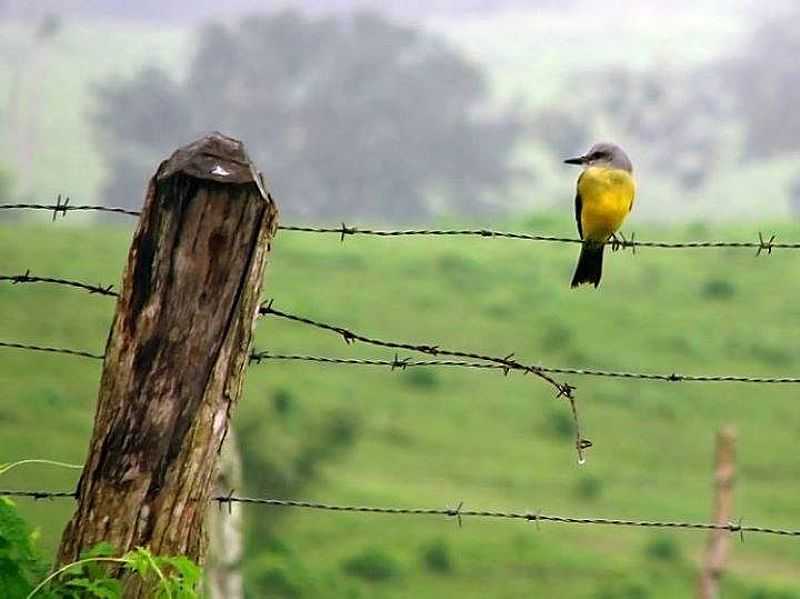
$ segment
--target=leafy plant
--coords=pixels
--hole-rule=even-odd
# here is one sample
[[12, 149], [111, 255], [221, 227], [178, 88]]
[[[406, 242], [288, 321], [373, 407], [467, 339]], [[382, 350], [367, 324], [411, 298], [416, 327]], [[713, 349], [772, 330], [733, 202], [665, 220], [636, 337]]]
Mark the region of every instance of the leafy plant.
[[0, 498], [0, 588], [4, 592], [3, 596], [11, 599], [24, 596], [32, 588], [34, 581], [39, 579], [45, 574], [47, 567], [40, 557], [34, 545], [35, 535], [29, 530], [27, 525], [17, 512], [12, 501], [5, 498]]
[[[30, 532], [27, 524], [17, 512], [12, 501], [0, 497], [0, 586], [4, 599], [34, 599], [116, 599], [122, 597], [122, 586], [117, 577], [112, 577], [104, 565], [115, 564], [153, 585], [153, 599], [197, 599], [202, 572], [198, 565], [185, 556], [156, 556], [148, 549], [139, 547], [119, 557], [114, 557], [114, 547], [102, 541], [83, 554], [79, 560], [62, 567], [45, 577], [48, 567], [33, 545], [37, 534]], [[28, 459], [0, 465], [0, 476], [16, 467], [32, 463], [79, 469], [83, 466], [42, 459]], [[34, 581], [44, 578], [34, 588]]]
[[100, 543], [75, 562], [64, 566], [54, 572], [40, 583], [28, 594], [27, 599], [36, 597], [66, 599], [94, 598], [99, 599], [116, 599], [122, 597], [122, 587], [119, 580], [111, 576], [100, 564], [117, 564], [126, 570], [139, 576], [148, 583], [153, 585], [153, 599], [196, 599], [199, 595], [197, 590], [202, 575], [201, 568], [185, 556], [156, 556], [148, 549], [139, 547], [120, 557], [113, 557], [113, 547], [107, 543]]

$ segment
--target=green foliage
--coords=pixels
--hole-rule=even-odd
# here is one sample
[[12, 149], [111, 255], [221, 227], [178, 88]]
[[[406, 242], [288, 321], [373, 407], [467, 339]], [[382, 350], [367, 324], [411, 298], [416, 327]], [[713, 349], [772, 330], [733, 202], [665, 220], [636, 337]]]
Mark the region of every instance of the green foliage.
[[266, 596], [284, 599], [297, 599], [303, 597], [313, 597], [319, 595], [319, 590], [316, 586], [314, 578], [290, 545], [271, 535], [258, 549], [253, 549], [258, 555], [251, 555], [244, 568], [247, 581], [248, 596], [260, 597]]
[[644, 549], [647, 556], [653, 559], [666, 562], [673, 562], [679, 560], [681, 555], [680, 546], [674, 538], [669, 536], [656, 536], [649, 541]]
[[145, 580], [149, 580], [157, 585], [156, 599], [193, 599], [197, 597], [197, 589], [201, 580], [202, 572], [198, 565], [185, 556], [155, 556], [145, 548], [138, 548], [123, 557], [127, 562], [127, 567]]
[[280, 417], [286, 418], [291, 414], [295, 407], [295, 400], [291, 391], [284, 388], [278, 388], [272, 395], [272, 400], [275, 413]]
[[35, 583], [44, 573], [47, 569], [34, 545], [35, 536], [30, 531], [24, 520], [20, 517], [11, 501], [6, 498], [0, 498], [0, 588], [3, 592], [3, 597], [10, 599], [25, 597]]
[[104, 568], [104, 565], [120, 566], [132, 574], [138, 575], [151, 588], [151, 596], [155, 599], [198, 599], [198, 595], [202, 571], [194, 562], [184, 556], [156, 556], [147, 549], [137, 548], [120, 557], [113, 557], [113, 547], [106, 543], [100, 543], [86, 553], [76, 562], [64, 566], [52, 574], [41, 583], [29, 594], [27, 598], [41, 597], [47, 599], [118, 599], [122, 597], [123, 589], [121, 582]]
[[549, 411], [545, 427], [547, 433], [559, 439], [563, 439], [572, 438], [575, 434], [575, 425], [572, 416], [567, 410], [561, 409], [553, 409]]
[[17, 512], [13, 502], [5, 498], [0, 498], [0, 587], [3, 599], [118, 599], [122, 597], [122, 587], [119, 580], [110, 576], [106, 566], [113, 564], [125, 569], [153, 585], [153, 599], [197, 599], [202, 572], [198, 566], [186, 557], [155, 556], [148, 549], [138, 548], [120, 557], [114, 557], [114, 548], [107, 543], [100, 543], [82, 555], [78, 561], [64, 566], [52, 574], [47, 575], [48, 566], [34, 545], [35, 535], [29, 531], [27, 524]]
[[431, 368], [419, 367], [409, 369], [401, 375], [404, 382], [410, 386], [421, 390], [425, 390], [434, 388], [439, 384], [439, 380], [435, 372]]
[[601, 478], [593, 475], [583, 475], [577, 482], [576, 492], [579, 497], [586, 500], [594, 500], [601, 496], [603, 489], [603, 482]]
[[447, 574], [453, 571], [453, 563], [449, 545], [442, 539], [437, 539], [423, 546], [421, 550], [421, 559], [424, 566], [431, 571], [440, 574]]
[[596, 599], [648, 599], [653, 596], [651, 592], [652, 585], [640, 578], [632, 577], [627, 578], [622, 578], [610, 584], [605, 588], [598, 591], [595, 596]]
[[380, 547], [367, 547], [343, 562], [342, 567], [343, 571], [350, 575], [372, 582], [383, 582], [400, 575], [400, 567], [397, 561]]
[[732, 281], [725, 279], [713, 278], [704, 282], [702, 293], [705, 298], [716, 300], [728, 300], [732, 298], [736, 295], [736, 286]]

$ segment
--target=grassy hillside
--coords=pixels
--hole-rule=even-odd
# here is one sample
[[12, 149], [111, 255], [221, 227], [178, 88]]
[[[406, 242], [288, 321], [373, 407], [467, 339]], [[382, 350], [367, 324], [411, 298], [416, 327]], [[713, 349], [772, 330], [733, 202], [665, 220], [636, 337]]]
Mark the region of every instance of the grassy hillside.
[[[528, 510], [570, 515], [699, 520], [709, 519], [713, 439], [718, 426], [730, 423], [738, 429], [736, 512], [747, 523], [800, 528], [797, 387], [773, 386], [675, 384], [574, 377], [586, 436], [595, 441], [586, 466], [576, 466], [568, 407], [534, 377], [454, 370], [401, 371], [267, 362], [251, 368], [236, 419], [248, 474], [245, 492], [263, 496], [295, 494], [330, 502], [442, 507], [464, 501], [465, 507]], [[265, 291], [283, 309], [333, 322], [376, 336], [504, 355], [514, 351], [520, 360], [547, 364], [667, 372], [797, 375], [800, 268], [797, 254], [779, 251], [756, 259], [749, 251], [645, 251], [608, 256], [604, 283], [599, 291], [567, 289], [577, 248], [514, 241], [451, 239], [388, 240], [320, 238], [285, 233], [279, 236]], [[451, 520], [260, 509], [248, 512], [249, 547], [245, 566], [253, 597], [271, 587], [287, 597], [668, 597], [689, 596], [706, 535], [699, 533], [467, 520], [461, 529]], [[34, 457], [82, 462], [91, 427], [100, 364], [71, 357], [0, 350], [0, 388], [4, 389], [0, 423], [0, 463]], [[117, 283], [131, 232], [47, 223], [45, 217], [13, 226], [0, 224], [0, 273], [25, 272]], [[50, 344], [102, 351], [114, 302], [68, 289], [1, 284], [0, 289], [0, 340]], [[725, 597], [799, 597], [800, 544], [790, 539], [751, 535], [733, 546]], [[336, 337], [268, 318], [258, 324], [257, 348], [336, 356], [390, 357], [394, 354], [358, 345], [347, 347]], [[44, 547], [53, 548], [72, 506], [64, 503], [21, 503], [24, 512], [41, 530]], [[5, 474], [0, 486], [69, 488], [77, 474], [41, 466]], [[347, 424], [332, 431], [347, 440], [317, 462], [306, 483], [296, 484], [308, 439], [323, 439], [329, 419]], [[639, 238], [754, 238], [757, 227], [717, 229], [636, 229]], [[573, 231], [569, 217], [509, 224], [516, 229], [564, 234]], [[286, 476], [269, 475], [259, 464], [279, 464]], [[795, 230], [779, 227], [780, 238], [798, 238]]]

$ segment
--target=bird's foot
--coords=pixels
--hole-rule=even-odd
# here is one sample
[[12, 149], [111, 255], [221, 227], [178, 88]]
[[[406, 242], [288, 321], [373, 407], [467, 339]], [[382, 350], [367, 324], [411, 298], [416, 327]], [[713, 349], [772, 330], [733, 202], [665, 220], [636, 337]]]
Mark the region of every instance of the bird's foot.
[[611, 245], [612, 251], [617, 252], [615, 251], [623, 250], [630, 247], [634, 254], [636, 249], [634, 240], [635, 238], [633, 233], [630, 239], [627, 239], [622, 232], [618, 232], [611, 235], [610, 241]]

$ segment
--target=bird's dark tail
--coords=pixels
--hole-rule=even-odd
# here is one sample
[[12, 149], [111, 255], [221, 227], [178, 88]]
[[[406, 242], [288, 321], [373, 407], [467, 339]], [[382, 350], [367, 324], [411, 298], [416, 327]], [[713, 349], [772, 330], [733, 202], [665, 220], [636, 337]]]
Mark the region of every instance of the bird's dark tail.
[[582, 246], [577, 266], [570, 287], [575, 288], [584, 283], [593, 284], [595, 288], [599, 285], [602, 273], [603, 254], [605, 248], [605, 244], [595, 244], [588, 242], [584, 242]]

